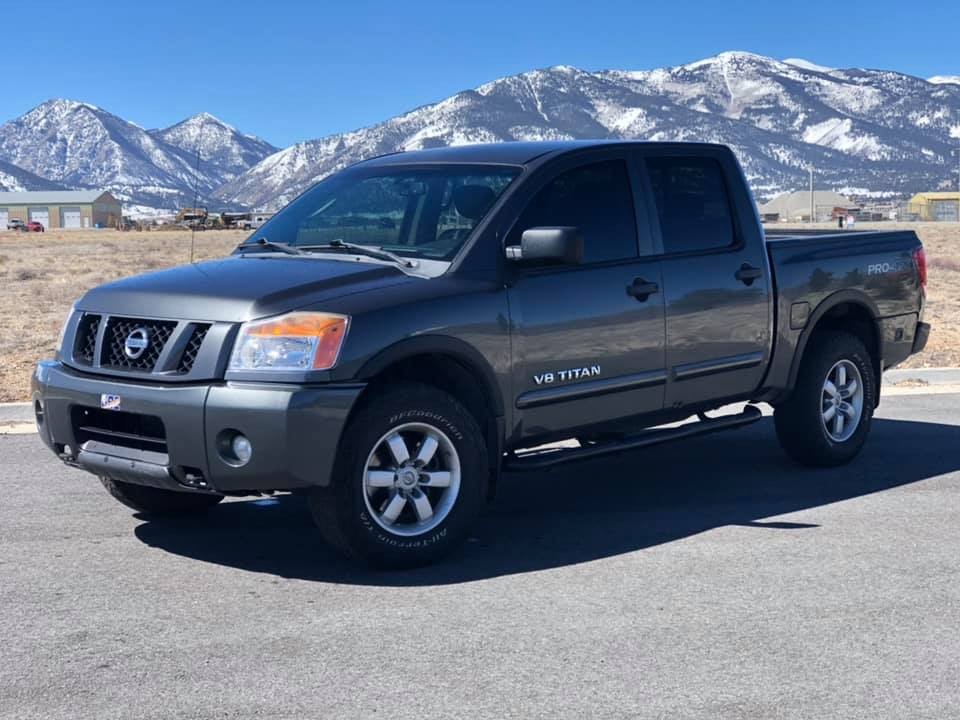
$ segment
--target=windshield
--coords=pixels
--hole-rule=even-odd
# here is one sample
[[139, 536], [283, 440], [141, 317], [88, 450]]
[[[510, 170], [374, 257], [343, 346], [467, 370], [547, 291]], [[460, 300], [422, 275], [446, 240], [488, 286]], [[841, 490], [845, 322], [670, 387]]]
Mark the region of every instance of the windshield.
[[301, 247], [352, 244], [381, 248], [402, 256], [438, 260], [451, 260], [472, 231], [504, 190], [519, 173], [519, 168], [480, 166], [444, 166], [432, 168], [378, 168], [343, 172], [328, 178], [296, 199], [251, 237], [251, 242], [264, 238], [273, 243], [286, 243]]

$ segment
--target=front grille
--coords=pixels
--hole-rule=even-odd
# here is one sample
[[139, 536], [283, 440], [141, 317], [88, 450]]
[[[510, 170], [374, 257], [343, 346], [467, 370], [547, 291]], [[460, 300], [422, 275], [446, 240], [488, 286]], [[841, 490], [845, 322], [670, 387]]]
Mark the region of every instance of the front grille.
[[79, 446], [90, 440], [116, 446], [162, 453], [167, 453], [167, 445], [164, 425], [159, 417], [121, 411], [104, 410], [92, 407], [74, 406], [71, 411], [71, 418], [76, 441]]
[[[153, 371], [166, 344], [177, 325], [175, 321], [147, 320], [119, 317], [110, 317], [105, 330], [101, 363], [103, 367], [149, 372]], [[147, 338], [147, 347], [138, 357], [132, 358], [125, 353], [125, 344], [132, 332], [143, 329]]]
[[75, 361], [88, 366], [93, 364], [95, 353], [97, 335], [102, 316], [94, 314], [84, 314], [79, 321], [77, 328], [73, 356]]
[[210, 327], [210, 324], [198, 324], [194, 326], [189, 339], [181, 355], [178, 363], [177, 372], [181, 374], [189, 373], [193, 366], [198, 355], [204, 339]]

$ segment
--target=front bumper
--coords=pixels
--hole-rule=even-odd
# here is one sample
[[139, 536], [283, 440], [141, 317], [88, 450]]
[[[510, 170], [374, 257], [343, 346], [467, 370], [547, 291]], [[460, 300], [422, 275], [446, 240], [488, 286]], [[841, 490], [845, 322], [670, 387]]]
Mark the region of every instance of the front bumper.
[[[185, 385], [127, 382], [77, 372], [56, 361], [42, 361], [36, 366], [32, 381], [32, 398], [38, 417], [38, 431], [43, 442], [66, 463], [120, 481], [189, 492], [243, 493], [270, 490], [287, 490], [329, 484], [340, 437], [350, 411], [364, 388], [363, 384], [302, 386], [272, 383], [228, 383]], [[162, 428], [163, 443], [152, 437], [146, 445], [132, 433], [92, 431], [78, 418], [84, 415], [108, 418], [115, 411], [129, 418], [150, 420], [143, 424]], [[240, 467], [221, 456], [220, 437], [237, 431], [249, 438], [253, 450], [249, 462]], [[112, 411], [101, 410], [105, 394], [119, 398], [119, 406]]]

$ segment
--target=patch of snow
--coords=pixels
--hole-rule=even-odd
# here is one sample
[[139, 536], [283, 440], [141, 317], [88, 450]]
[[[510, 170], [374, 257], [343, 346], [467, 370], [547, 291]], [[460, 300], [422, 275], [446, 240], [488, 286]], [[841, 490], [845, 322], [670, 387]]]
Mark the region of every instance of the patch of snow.
[[878, 160], [888, 156], [887, 150], [875, 136], [867, 134], [857, 134], [853, 129], [853, 121], [849, 118], [834, 118], [809, 126], [803, 131], [802, 138], [804, 142], [831, 148], [845, 153], [867, 157], [872, 160]]
[[137, 220], [152, 220], [172, 218], [171, 208], [160, 208], [142, 205], [124, 203], [122, 207], [124, 215]]
[[800, 69], [822, 73], [829, 73], [834, 71], [837, 69], [816, 64], [807, 60], [800, 58], [789, 58], [782, 61], [785, 62], [784, 63]]
[[934, 84], [955, 84], [960, 85], [960, 75], [939, 75], [928, 78], [927, 82]]

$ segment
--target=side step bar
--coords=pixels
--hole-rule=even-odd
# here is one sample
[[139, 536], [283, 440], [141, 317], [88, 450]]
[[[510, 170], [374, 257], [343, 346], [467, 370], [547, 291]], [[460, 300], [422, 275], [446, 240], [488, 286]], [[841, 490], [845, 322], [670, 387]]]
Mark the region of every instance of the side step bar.
[[756, 422], [762, 418], [762, 413], [757, 407], [747, 406], [741, 413], [702, 420], [672, 428], [646, 431], [614, 441], [589, 445], [585, 447], [537, 450], [508, 454], [503, 467], [506, 471], [540, 470], [567, 462], [591, 458], [649, 446], [726, 429], [736, 428]]

